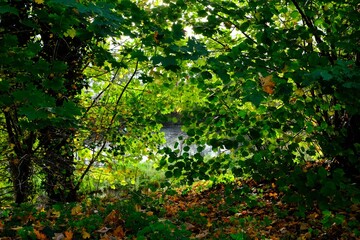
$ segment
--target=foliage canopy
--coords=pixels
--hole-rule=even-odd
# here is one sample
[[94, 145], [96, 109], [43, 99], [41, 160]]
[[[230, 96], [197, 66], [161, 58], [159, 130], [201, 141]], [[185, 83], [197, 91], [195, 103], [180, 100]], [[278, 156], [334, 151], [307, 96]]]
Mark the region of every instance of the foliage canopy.
[[[204, 0], [199, 1], [169, 0], [149, 3], [145, 1], [90, 1], [60, 0], [11, 1], [1, 0], [0, 5], [0, 98], [2, 130], [1, 155], [4, 192], [7, 188], [6, 178], [10, 178], [16, 203], [26, 202], [40, 189], [44, 190], [52, 201], [75, 201], [79, 190], [96, 189], [94, 177], [113, 188], [128, 182], [126, 176], [131, 175], [131, 183], [139, 182], [138, 171], [145, 155], [150, 167], [164, 170], [167, 178], [189, 183], [198, 180], [215, 179], [224, 175], [257, 180], [274, 179], [290, 201], [309, 208], [315, 201], [324, 208], [340, 206], [349, 199], [358, 201], [358, 197], [349, 183], [359, 181], [360, 121], [360, 103], [357, 94], [360, 88], [359, 7], [355, 1], [270, 1], [260, 0], [247, 2]], [[180, 123], [187, 136], [172, 147], [164, 147], [164, 137], [161, 128], [170, 122]], [[210, 146], [216, 157], [204, 156], [203, 150]]]

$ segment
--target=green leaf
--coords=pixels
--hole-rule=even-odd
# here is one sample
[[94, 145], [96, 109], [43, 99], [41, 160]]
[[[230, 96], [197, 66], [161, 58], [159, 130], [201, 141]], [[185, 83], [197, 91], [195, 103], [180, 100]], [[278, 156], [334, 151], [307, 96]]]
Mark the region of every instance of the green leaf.
[[245, 102], [251, 102], [255, 107], [259, 107], [263, 100], [265, 99], [262, 93], [258, 92], [252, 92], [254, 93], [250, 93], [250, 94], [245, 96], [244, 99]]
[[171, 178], [173, 175], [172, 171], [166, 171], [165, 174], [166, 179], [167, 178]]
[[347, 82], [342, 85], [342, 86], [346, 88], [353, 89], [353, 88], [358, 89], [360, 89], [360, 83], [356, 82]]
[[147, 61], [148, 59], [145, 55], [143, 51], [139, 50], [136, 50], [131, 52], [131, 56], [134, 58], [137, 58], [140, 62], [143, 61]]
[[320, 71], [320, 74], [325, 81], [331, 80], [333, 77], [328, 71], [324, 70]]
[[12, 13], [13, 14], [18, 15], [18, 10], [14, 7], [12, 7], [8, 5], [3, 5], [1, 6], [0, 7], [0, 14], [8, 13]]
[[211, 79], [212, 78], [212, 74], [208, 71], [205, 71], [201, 72], [201, 75], [203, 79]]
[[174, 24], [172, 27], [173, 37], [174, 35], [174, 40], [179, 40], [183, 38], [184, 36], [184, 32], [183, 28], [181, 24]]
[[328, 173], [324, 167], [320, 167], [318, 170], [318, 174], [321, 180], [325, 180], [327, 177], [327, 175]]
[[178, 168], [174, 168], [173, 173], [173, 177], [177, 178], [181, 177], [182, 173], [182, 170]]

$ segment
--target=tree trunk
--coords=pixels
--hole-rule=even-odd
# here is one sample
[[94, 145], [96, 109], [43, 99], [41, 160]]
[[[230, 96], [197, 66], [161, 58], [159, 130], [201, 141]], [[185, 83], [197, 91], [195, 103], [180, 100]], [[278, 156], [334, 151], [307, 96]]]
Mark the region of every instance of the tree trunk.
[[72, 133], [70, 130], [53, 127], [48, 127], [43, 129], [41, 134], [40, 143], [44, 148], [44, 158], [41, 160], [43, 172], [45, 173], [45, 179], [44, 186], [50, 200], [54, 202], [72, 202], [77, 200], [77, 190], [74, 183], [74, 176], [75, 166], [72, 143]]
[[33, 191], [33, 187], [31, 182], [30, 179], [32, 171], [32, 166], [31, 159], [28, 155], [24, 155], [21, 159], [15, 158], [10, 160], [10, 168], [13, 185], [14, 191], [15, 203], [18, 204], [29, 201], [31, 198]]

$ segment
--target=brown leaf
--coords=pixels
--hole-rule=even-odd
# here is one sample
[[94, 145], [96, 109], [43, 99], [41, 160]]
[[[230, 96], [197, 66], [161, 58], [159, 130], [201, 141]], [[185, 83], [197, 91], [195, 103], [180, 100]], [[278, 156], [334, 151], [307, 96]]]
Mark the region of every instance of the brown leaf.
[[107, 224], [112, 225], [116, 224], [120, 220], [119, 216], [119, 212], [116, 210], [112, 210], [106, 217], [104, 220], [104, 223]]
[[113, 234], [115, 236], [120, 238], [121, 239], [125, 238], [125, 233], [122, 227], [123, 226], [118, 226], [115, 230]]
[[206, 230], [196, 235], [195, 238], [198, 239], [207, 238], [205, 237], [209, 234], [208, 230]]
[[195, 226], [193, 224], [186, 222], [184, 224], [186, 228], [186, 230], [191, 230], [195, 228]]
[[35, 229], [33, 230], [35, 234], [37, 239], [40, 240], [46, 240], [47, 238], [47, 236], [39, 231]]
[[273, 76], [271, 75], [267, 75], [269, 76], [264, 77], [260, 74], [259, 73], [259, 78], [264, 92], [265, 92], [269, 94], [273, 94], [274, 92], [275, 82], [273, 80]]
[[63, 240], [65, 237], [66, 236], [62, 233], [55, 233], [53, 238], [51, 239], [56, 240]]
[[110, 228], [104, 227], [100, 229], [95, 231], [95, 232], [102, 233], [106, 233], [110, 230], [112, 229]]
[[65, 236], [64, 240], [72, 240], [73, 238], [73, 232], [71, 231], [65, 231]]

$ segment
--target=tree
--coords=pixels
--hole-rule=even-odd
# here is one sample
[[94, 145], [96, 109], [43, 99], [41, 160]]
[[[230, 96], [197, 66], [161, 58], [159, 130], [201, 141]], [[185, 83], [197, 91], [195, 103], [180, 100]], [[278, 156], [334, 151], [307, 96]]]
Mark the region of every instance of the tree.
[[100, 46], [106, 39], [125, 30], [121, 25], [126, 20], [119, 14], [112, 12], [112, 5], [102, 2], [85, 4], [74, 1], [65, 1], [1, 1], [1, 36], [0, 40], [1, 50], [1, 70], [0, 74], [1, 94], [1, 106], [5, 119], [9, 145], [13, 152], [8, 161], [15, 192], [15, 201], [19, 203], [27, 201], [33, 192], [30, 179], [35, 164], [40, 167], [45, 177], [44, 186], [50, 198], [55, 201], [72, 201], [76, 199], [76, 185], [74, 181], [74, 135], [79, 128], [79, 117], [83, 111], [78, 97], [83, 88], [87, 86], [89, 81], [83, 71], [88, 65], [95, 64], [100, 66], [104, 65], [105, 60], [116, 65], [116, 61], [106, 49]]
[[[190, 6], [184, 17], [202, 43], [206, 46], [210, 54], [202, 64], [194, 65], [190, 71], [198, 86], [207, 97], [203, 104], [183, 118], [189, 137], [189, 143], [211, 144], [214, 149], [229, 149], [232, 154], [224, 154], [216, 159], [206, 160], [200, 155], [190, 156], [186, 153], [181, 156], [169, 152], [168, 161], [162, 161], [162, 165], [168, 166], [168, 176], [181, 176], [185, 174], [187, 180], [206, 179], [212, 175], [226, 172], [230, 169], [237, 176], [251, 176], [258, 180], [266, 178], [281, 180], [284, 189], [294, 180], [291, 184], [303, 185], [301, 194], [308, 194], [305, 185], [315, 185], [295, 177], [294, 170], [303, 173], [301, 166], [309, 162], [326, 159], [324, 167], [329, 164], [332, 171], [345, 172], [347, 177], [356, 182], [360, 173], [359, 156], [359, 100], [356, 96], [359, 86], [359, 37], [358, 20], [359, 10], [355, 2], [333, 1], [259, 1], [242, 2], [198, 1]], [[340, 188], [337, 182], [331, 190], [325, 189], [326, 197], [335, 195]], [[313, 180], [317, 174], [316, 170], [307, 177]]]
[[[360, 172], [359, 155], [360, 133], [359, 118], [359, 100], [356, 96], [359, 86], [359, 52], [358, 7], [355, 2], [309, 1], [252, 1], [241, 3], [234, 1], [159, 1], [150, 5], [140, 0], [137, 5], [129, 1], [82, 1], [37, 0], [33, 1], [2, 1], [0, 13], [0, 103], [5, 129], [9, 143], [6, 147], [6, 157], [18, 203], [26, 201], [33, 192], [31, 178], [33, 171], [42, 171], [44, 188], [53, 201], [71, 201], [76, 199], [76, 194], [84, 177], [99, 160], [108, 163], [100, 153], [107, 148], [112, 160], [129, 152], [140, 155], [157, 147], [160, 136], [151, 133], [160, 131], [162, 121], [172, 114], [179, 116], [189, 137], [184, 143], [198, 145], [199, 152], [192, 156], [186, 151], [165, 150], [160, 165], [168, 167], [166, 177], [176, 176], [191, 181], [229, 172], [237, 176], [251, 176], [257, 179], [272, 178], [291, 181], [304, 182], [292, 177], [290, 171], [300, 171], [310, 161], [319, 161], [333, 170], [328, 173], [319, 170], [326, 179], [336, 173], [356, 180]], [[74, 154], [81, 152], [79, 148], [86, 148], [94, 153], [87, 164], [75, 161]], [[207, 143], [216, 151], [223, 152], [217, 158], [207, 159], [200, 152]], [[334, 185], [329, 194], [333, 194], [340, 185]]]
[[[182, 26], [174, 23], [181, 16], [166, 6], [149, 6], [145, 3], [135, 4], [130, 1], [114, 2], [110, 1], [82, 2], [73, 0], [65, 1], [52, 0], [46, 1], [36, 0], [34, 1], [2, 1], [1, 5], [0, 72], [1, 97], [0, 102], [6, 125], [6, 132], [9, 143], [7, 147], [8, 155], [7, 159], [15, 194], [15, 202], [20, 203], [28, 200], [34, 193], [31, 177], [34, 172], [40, 171], [40, 176], [44, 176], [42, 184], [50, 199], [54, 201], [74, 201], [82, 180], [99, 158], [101, 152], [109, 141], [117, 145], [119, 129], [123, 128], [123, 120], [127, 121], [127, 127], [131, 126], [130, 119], [124, 119], [121, 102], [129, 85], [134, 84], [144, 89], [147, 82], [153, 81], [156, 77], [147, 75], [148, 70], [154, 72], [155, 68], [161, 69], [158, 74], [164, 74], [165, 69], [174, 72], [179, 70], [180, 60], [184, 62], [202, 54], [197, 52], [197, 43], [193, 40], [188, 43], [184, 38]], [[84, 141], [93, 141], [91, 148], [95, 153], [83, 172], [75, 174], [76, 162], [74, 155], [80, 139]], [[101, 126], [91, 126], [95, 117], [89, 114], [106, 114]], [[100, 107], [104, 99], [110, 99], [110, 112]], [[183, 2], [170, 7], [187, 8]], [[160, 18], [171, 18], [174, 22], [161, 22]], [[87, 89], [92, 95], [81, 95], [83, 89]], [[124, 84], [119, 90], [116, 84]], [[96, 85], [103, 89], [96, 91]], [[95, 150], [94, 146], [99, 146], [99, 151]], [[110, 95], [106, 92], [115, 89]], [[87, 100], [84, 96], [93, 98]]]

